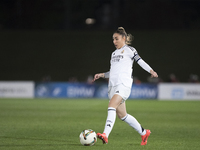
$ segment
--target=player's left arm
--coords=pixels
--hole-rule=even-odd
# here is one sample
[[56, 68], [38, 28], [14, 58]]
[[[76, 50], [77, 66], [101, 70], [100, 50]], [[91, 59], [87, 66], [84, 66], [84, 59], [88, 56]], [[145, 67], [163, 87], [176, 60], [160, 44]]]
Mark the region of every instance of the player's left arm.
[[145, 70], [151, 74], [151, 77], [158, 77], [157, 73], [142, 59], [143, 58], [139, 58], [141, 59], [136, 62]]
[[145, 70], [151, 74], [151, 77], [158, 77], [158, 75], [145, 61], [138, 55], [137, 50], [134, 54], [133, 58], [131, 59], [133, 59]]

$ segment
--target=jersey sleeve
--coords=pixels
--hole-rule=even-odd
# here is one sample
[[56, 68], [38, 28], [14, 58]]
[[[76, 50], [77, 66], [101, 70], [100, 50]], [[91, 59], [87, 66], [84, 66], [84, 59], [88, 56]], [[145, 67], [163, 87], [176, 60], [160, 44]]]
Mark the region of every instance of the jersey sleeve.
[[[133, 52], [134, 54], [132, 58], [133, 59], [145, 70], [150, 73], [150, 69], [151, 70], [153, 69], [141, 58], [135, 48]], [[140, 60], [140, 61], [139, 62], [139, 60]]]
[[109, 78], [110, 74], [110, 71], [104, 73], [104, 78]]
[[141, 58], [139, 62], [138, 60], [138, 64], [145, 70], [150, 73], [150, 69], [151, 70], [153, 69], [142, 59]]
[[133, 51], [133, 55], [132, 59], [134, 59], [137, 63], [141, 58], [136, 50]]

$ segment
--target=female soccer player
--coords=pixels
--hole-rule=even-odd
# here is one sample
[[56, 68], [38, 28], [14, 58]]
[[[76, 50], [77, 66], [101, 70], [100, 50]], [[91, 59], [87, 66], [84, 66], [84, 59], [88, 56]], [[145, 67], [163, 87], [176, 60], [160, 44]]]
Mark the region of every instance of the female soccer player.
[[113, 42], [116, 48], [116, 50], [112, 53], [111, 58], [111, 62], [110, 71], [109, 71], [105, 73], [101, 73], [95, 74], [94, 78], [93, 82], [94, 81], [100, 78], [109, 78], [108, 92], [108, 96], [110, 100], [108, 106], [108, 112], [104, 130], [102, 134], [101, 133], [97, 133], [97, 137], [101, 139], [103, 142], [103, 144], [108, 143], [108, 137], [114, 125], [116, 117], [116, 113], [117, 114], [119, 118], [123, 121], [127, 123], [138, 132], [141, 136], [142, 140], [141, 145], [145, 145], [147, 144], [147, 140], [150, 134], [150, 130], [144, 129], [140, 124], [132, 115], [128, 114], [127, 115], [125, 101], [127, 100], [130, 95], [133, 80], [132, 79], [132, 70], [133, 62], [135, 61], [145, 70], [150, 73], [152, 77], [158, 77], [157, 73], [139, 56], [135, 48], [127, 45], [131, 44], [132, 39], [132, 35], [126, 33], [124, 27], [120, 27], [114, 32], [113, 37]]

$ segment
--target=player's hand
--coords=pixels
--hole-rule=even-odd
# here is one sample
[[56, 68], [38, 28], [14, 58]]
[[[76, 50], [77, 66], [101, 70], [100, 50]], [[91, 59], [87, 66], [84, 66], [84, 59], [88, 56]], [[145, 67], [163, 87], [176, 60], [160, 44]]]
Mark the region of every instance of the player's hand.
[[151, 74], [151, 78], [155, 77], [156, 79], [158, 76], [158, 75], [155, 71], [151, 70], [150, 72]]
[[93, 81], [93, 82], [98, 79], [102, 77], [103, 78], [104, 77], [104, 73], [98, 73], [100, 74], [95, 74]]

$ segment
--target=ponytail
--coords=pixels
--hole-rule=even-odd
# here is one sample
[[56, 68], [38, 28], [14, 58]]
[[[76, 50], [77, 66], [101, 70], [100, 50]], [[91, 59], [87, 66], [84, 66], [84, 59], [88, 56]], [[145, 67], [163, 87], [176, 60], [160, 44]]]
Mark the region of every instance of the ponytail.
[[118, 27], [117, 31], [113, 32], [116, 33], [117, 33], [123, 36], [122, 37], [126, 36], [125, 37], [126, 41], [125, 41], [127, 45], [130, 45], [133, 39], [133, 36], [131, 34], [127, 34], [124, 28], [122, 27]]

